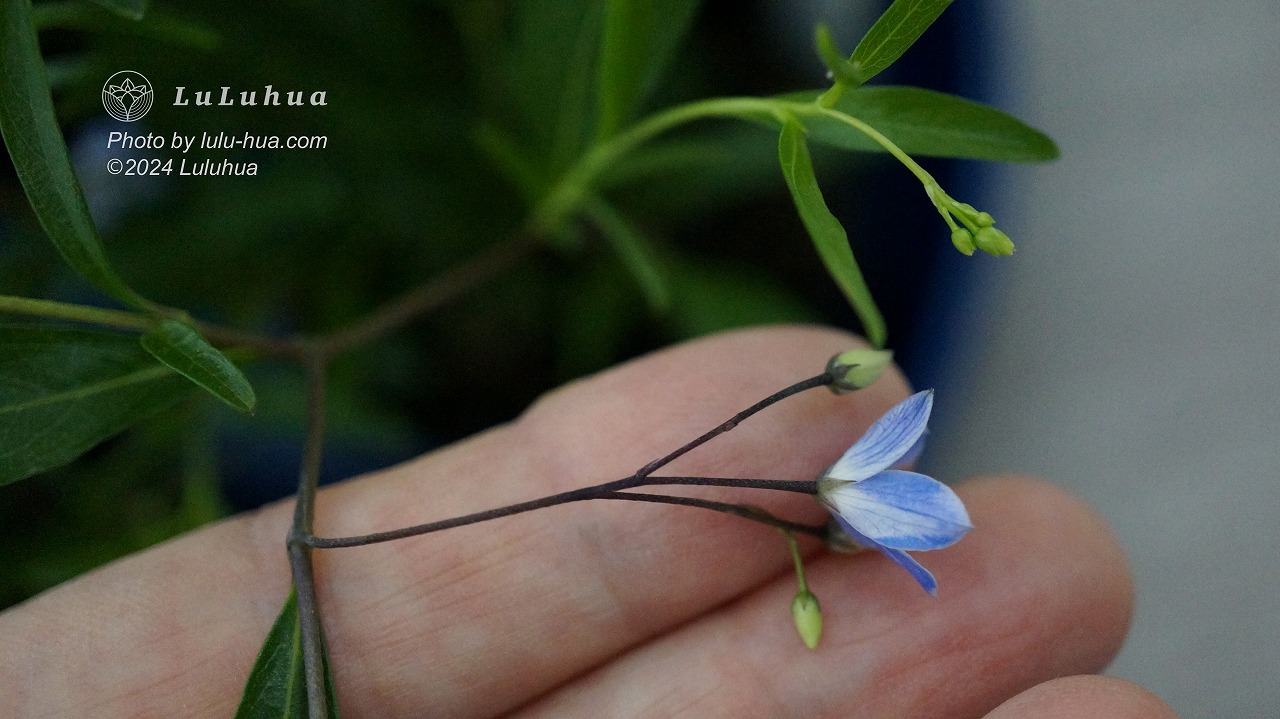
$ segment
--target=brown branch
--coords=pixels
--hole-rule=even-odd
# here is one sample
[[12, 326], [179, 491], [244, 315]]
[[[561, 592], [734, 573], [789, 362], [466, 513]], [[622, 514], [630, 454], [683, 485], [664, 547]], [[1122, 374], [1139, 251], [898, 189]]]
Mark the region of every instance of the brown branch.
[[313, 533], [314, 508], [323, 449], [325, 428], [325, 363], [323, 358], [311, 358], [307, 366], [307, 429], [293, 522], [286, 543], [297, 599], [309, 719], [327, 719], [328, 713], [322, 645], [322, 626], [316, 593], [312, 549], [304, 540]]
[[310, 341], [314, 350], [328, 356], [333, 356], [381, 337], [435, 310], [514, 266], [534, 253], [541, 245], [532, 234], [522, 233], [434, 277], [428, 282], [406, 293], [345, 328], [323, 334]]
[[171, 310], [173, 317], [193, 323], [200, 333], [214, 344], [223, 347], [239, 346], [248, 348], [264, 356], [286, 358], [305, 364], [315, 357], [330, 358], [380, 338], [442, 307], [518, 264], [542, 247], [535, 235], [521, 233], [435, 276], [345, 327], [310, 337], [302, 335], [279, 337], [245, 331], [195, 319], [180, 310]]

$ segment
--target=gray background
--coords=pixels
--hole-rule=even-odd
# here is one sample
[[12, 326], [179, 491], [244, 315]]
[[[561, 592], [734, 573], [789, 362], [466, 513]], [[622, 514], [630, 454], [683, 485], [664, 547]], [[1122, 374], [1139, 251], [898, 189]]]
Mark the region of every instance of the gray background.
[[995, 63], [984, 98], [1047, 131], [1063, 149], [1060, 162], [1036, 167], [981, 167], [980, 202], [1018, 244], [1013, 258], [982, 258], [968, 270], [947, 275], [935, 312], [962, 343], [948, 362], [928, 465], [942, 479], [1001, 470], [1031, 471], [1051, 478], [1088, 499], [1108, 518], [1129, 553], [1137, 583], [1137, 615], [1130, 639], [1111, 672], [1154, 689], [1185, 717], [1280, 717], [1280, 451], [1275, 440], [1280, 421], [1280, 6], [1280, 1], [1184, 2], [1005, 0], [986, 2], [984, 12], [969, 12]]

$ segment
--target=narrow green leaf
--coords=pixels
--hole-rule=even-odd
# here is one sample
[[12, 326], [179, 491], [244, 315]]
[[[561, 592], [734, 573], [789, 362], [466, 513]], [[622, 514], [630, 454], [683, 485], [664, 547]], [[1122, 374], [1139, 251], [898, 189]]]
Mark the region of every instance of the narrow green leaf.
[[0, 129], [18, 175], [39, 221], [65, 260], [85, 278], [116, 298], [131, 305], [144, 307], [152, 305], [126, 285], [109, 263], [90, 214], [55, 116], [48, 80], [35, 32], [30, 0], [8, 0], [0, 4]]
[[[836, 103], [834, 109], [862, 120], [874, 127], [911, 155], [974, 159], [1009, 162], [1037, 162], [1055, 160], [1059, 150], [1048, 136], [1003, 111], [950, 94], [906, 86], [873, 86], [847, 91]], [[860, 131], [828, 117], [806, 117], [805, 122], [811, 141], [850, 150], [884, 152], [883, 148]], [[811, 102], [819, 93], [813, 91], [786, 96], [790, 100]]]
[[829, 210], [818, 186], [802, 125], [794, 119], [789, 119], [783, 126], [779, 141], [779, 156], [781, 169], [799, 214], [825, 266], [850, 303], [862, 323], [868, 339], [875, 347], [883, 347], [886, 339], [885, 323], [866, 285], [849, 245], [847, 234], [839, 221]]
[[[300, 624], [295, 591], [291, 591], [282, 609], [267, 636], [247, 680], [235, 719], [307, 719], [307, 704]], [[322, 640], [322, 645], [328, 700], [328, 718], [338, 719], [338, 706], [327, 653]]]
[[0, 486], [69, 462], [103, 440], [189, 395], [190, 385], [170, 369], [156, 362], [131, 336], [78, 329], [16, 326], [0, 328]]
[[158, 360], [239, 411], [251, 413], [256, 405], [256, 398], [253, 388], [238, 367], [209, 343], [193, 328], [177, 320], [165, 320], [141, 337], [141, 345]]
[[99, 5], [108, 9], [117, 14], [132, 20], [140, 20], [146, 15], [148, 4], [148, 0], [93, 0]]
[[652, 312], [656, 315], [661, 315], [669, 309], [671, 296], [669, 285], [664, 272], [655, 255], [648, 239], [637, 229], [611, 207], [602, 201], [597, 201], [588, 206], [588, 213], [617, 254], [619, 258], [635, 280]]
[[892, 64], [912, 45], [950, 4], [953, 0], [895, 0], [861, 40], [851, 56], [851, 61], [859, 82], [865, 82]]
[[596, 136], [601, 139], [611, 136], [632, 116], [646, 95], [657, 82], [696, 13], [698, 2], [691, 0], [606, 0], [605, 14], [596, 84], [597, 98]]

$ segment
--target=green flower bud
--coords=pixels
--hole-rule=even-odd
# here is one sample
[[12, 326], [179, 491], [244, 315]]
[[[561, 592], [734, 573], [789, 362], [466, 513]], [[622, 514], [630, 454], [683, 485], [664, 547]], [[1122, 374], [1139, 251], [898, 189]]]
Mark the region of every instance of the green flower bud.
[[795, 597], [792, 604], [792, 611], [798, 633], [808, 648], [813, 650], [817, 647], [822, 631], [823, 620], [817, 597], [807, 590], [802, 590]]
[[979, 228], [974, 239], [977, 247], [990, 255], [996, 256], [1011, 255], [1014, 251], [1014, 245], [1006, 234], [992, 226]]
[[961, 228], [953, 231], [951, 235], [951, 240], [956, 249], [966, 256], [971, 256], [974, 252], [976, 247], [973, 235], [966, 229]]
[[834, 378], [828, 386], [835, 394], [843, 394], [872, 384], [891, 363], [893, 355], [892, 351], [865, 348], [852, 350], [833, 356], [827, 366], [827, 370]]

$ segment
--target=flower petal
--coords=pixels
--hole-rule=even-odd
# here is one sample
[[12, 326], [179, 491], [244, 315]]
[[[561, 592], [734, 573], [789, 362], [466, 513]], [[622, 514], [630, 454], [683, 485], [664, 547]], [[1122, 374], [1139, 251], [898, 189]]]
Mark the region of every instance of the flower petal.
[[927, 443], [928, 431], [927, 429], [916, 442], [896, 461], [891, 465], [890, 469], [904, 469], [913, 465], [922, 453]]
[[861, 482], [843, 484], [827, 491], [821, 499], [862, 535], [877, 543], [894, 549], [927, 550], [945, 547], [959, 540], [973, 527], [961, 499], [949, 487], [925, 475], [901, 470], [887, 470]]
[[904, 551], [884, 546], [857, 531], [844, 519], [836, 514], [836, 520], [846, 532], [859, 543], [879, 551], [910, 573], [913, 578], [932, 596], [937, 597], [937, 582], [931, 573]]
[[920, 584], [922, 588], [932, 596], [937, 597], [937, 582], [933, 575], [925, 568], [904, 551], [882, 546], [876, 546], [882, 553], [910, 573], [913, 578]]
[[894, 465], [915, 446], [925, 432], [933, 401], [933, 390], [925, 390], [911, 396], [891, 409], [871, 426], [867, 432], [834, 464], [824, 473], [825, 477], [857, 483]]

